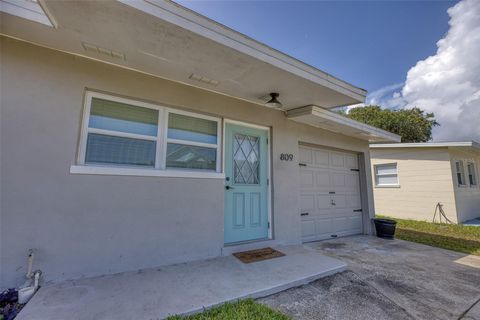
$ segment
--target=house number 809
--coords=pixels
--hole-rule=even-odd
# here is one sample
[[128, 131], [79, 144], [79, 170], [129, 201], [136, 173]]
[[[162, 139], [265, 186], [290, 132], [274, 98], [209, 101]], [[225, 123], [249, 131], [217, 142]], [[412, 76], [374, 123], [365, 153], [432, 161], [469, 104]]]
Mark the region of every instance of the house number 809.
[[281, 155], [280, 153], [280, 160], [285, 161], [293, 161], [293, 154], [282, 153]]

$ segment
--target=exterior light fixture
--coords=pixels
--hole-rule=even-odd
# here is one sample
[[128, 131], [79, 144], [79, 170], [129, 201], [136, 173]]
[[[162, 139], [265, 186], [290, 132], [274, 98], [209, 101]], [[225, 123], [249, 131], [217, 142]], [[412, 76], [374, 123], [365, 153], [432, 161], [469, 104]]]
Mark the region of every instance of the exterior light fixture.
[[271, 98], [270, 100], [266, 102], [266, 106], [271, 107], [279, 108], [282, 107], [282, 103], [278, 100], [276, 99], [279, 97], [279, 93], [271, 93], [269, 94]]

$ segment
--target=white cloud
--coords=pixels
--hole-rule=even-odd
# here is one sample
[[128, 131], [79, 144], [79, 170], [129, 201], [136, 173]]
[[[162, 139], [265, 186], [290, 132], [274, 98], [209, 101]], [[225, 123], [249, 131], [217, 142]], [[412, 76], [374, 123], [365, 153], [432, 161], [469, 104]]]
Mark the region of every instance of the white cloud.
[[409, 108], [417, 106], [429, 112], [434, 112], [437, 120], [442, 125], [434, 129], [433, 140], [480, 140], [480, 0], [463, 0], [448, 10], [450, 27], [445, 37], [437, 42], [437, 53], [419, 62], [408, 71], [406, 80], [400, 93], [396, 84], [381, 89], [371, 93], [367, 98], [367, 104], [378, 104], [390, 108]]
[[388, 95], [398, 89], [402, 88], [404, 84], [402, 83], [398, 83], [396, 84], [392, 84], [372, 92], [368, 94], [367, 100], [367, 104], [370, 105], [381, 105], [387, 107], [392, 107], [384, 105], [384, 103], [388, 102], [388, 99], [384, 99], [387, 97], [390, 98], [392, 97]]

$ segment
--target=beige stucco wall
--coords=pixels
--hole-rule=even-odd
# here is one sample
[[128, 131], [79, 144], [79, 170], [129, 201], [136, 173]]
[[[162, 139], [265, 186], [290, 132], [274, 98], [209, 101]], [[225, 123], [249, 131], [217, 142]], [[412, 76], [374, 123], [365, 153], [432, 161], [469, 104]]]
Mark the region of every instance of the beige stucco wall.
[[[454, 184], [455, 196], [457, 209], [457, 213], [459, 222], [463, 222], [472, 219], [480, 217], [480, 187], [478, 186], [480, 177], [479, 175], [480, 161], [480, 152], [474, 152], [457, 148], [450, 148], [450, 156], [451, 160], [452, 176]], [[456, 176], [455, 160], [463, 160], [465, 165], [465, 175], [467, 182], [466, 186], [459, 187]], [[477, 177], [477, 187], [470, 187], [468, 184], [468, 174], [466, 164], [467, 161], [471, 161], [475, 162], [476, 173]]]
[[[224, 181], [220, 179], [209, 179], [84, 175], [72, 175], [69, 170], [76, 160], [84, 94], [87, 88], [151, 102], [272, 127], [273, 244], [301, 243], [298, 177], [298, 143], [303, 142], [359, 152], [365, 155], [362, 159], [365, 221], [373, 214], [373, 195], [371, 187], [371, 169], [367, 142], [300, 124], [286, 119], [284, 113], [200, 89], [1, 37], [0, 164], [1, 183], [0, 288], [23, 283], [28, 249], [35, 248], [37, 252], [34, 268], [42, 270], [45, 281], [55, 281], [138, 269], [197, 259], [220, 256], [223, 246], [223, 203]], [[283, 152], [294, 154], [294, 162], [280, 161], [279, 156]], [[365, 223], [367, 232], [371, 223]]]
[[436, 203], [441, 202], [444, 206], [444, 210], [450, 220], [457, 222], [456, 207], [453, 185], [449, 152], [447, 148], [395, 148], [375, 149], [371, 148], [372, 181], [376, 181], [373, 172], [373, 166], [377, 164], [392, 163], [397, 163], [397, 167], [400, 186], [398, 188], [374, 187], [375, 210], [377, 214], [406, 219], [431, 221], [434, 215]]

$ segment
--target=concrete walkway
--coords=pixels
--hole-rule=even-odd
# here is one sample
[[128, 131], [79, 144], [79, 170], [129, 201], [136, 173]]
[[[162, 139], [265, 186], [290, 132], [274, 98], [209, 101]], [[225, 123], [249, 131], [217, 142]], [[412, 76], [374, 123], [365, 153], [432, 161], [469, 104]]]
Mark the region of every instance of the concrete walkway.
[[261, 302], [290, 315], [295, 319], [310, 320], [322, 319], [365, 320], [382, 319], [429, 319], [480, 320], [480, 257], [451, 251], [400, 240], [385, 240], [368, 236], [355, 236], [312, 243], [308, 245], [321, 253], [342, 260], [348, 264], [348, 270], [297, 288], [293, 288], [283, 292], [261, 299]]
[[336, 259], [323, 255], [316, 250], [306, 246], [276, 247], [287, 256], [249, 264], [245, 264], [231, 256], [158, 268], [94, 278], [89, 278], [42, 287], [16, 318], [18, 320], [30, 320], [39, 319], [60, 320], [140, 319], [160, 319], [175, 314], [189, 314], [229, 301], [249, 297], [257, 298], [273, 294], [345, 270], [346, 264]]

